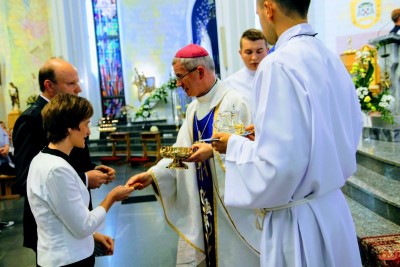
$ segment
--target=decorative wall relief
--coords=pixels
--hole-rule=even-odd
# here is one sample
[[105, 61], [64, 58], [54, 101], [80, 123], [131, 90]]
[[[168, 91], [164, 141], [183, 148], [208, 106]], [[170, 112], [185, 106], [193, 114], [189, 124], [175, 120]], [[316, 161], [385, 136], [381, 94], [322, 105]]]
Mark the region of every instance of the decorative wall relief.
[[353, 24], [358, 27], [366, 29], [371, 27], [380, 20], [381, 12], [381, 0], [352, 0], [350, 6], [351, 4], [351, 15]]
[[142, 101], [144, 96], [147, 94], [149, 94], [156, 88], [155, 85], [155, 77], [146, 77], [143, 72], [141, 75], [135, 67], [135, 71], [136, 75], [134, 81], [131, 83], [134, 84], [136, 86], [138, 94], [138, 97], [139, 101]]
[[[48, 2], [39, 0], [26, 0], [22, 1], [5, 1], [4, 9], [1, 14], [4, 14], [7, 27], [8, 38], [3, 42], [8, 41], [8, 45], [2, 44], [3, 47], [8, 47], [7, 54], [5, 60], [7, 63], [7, 74], [3, 83], [7, 84], [11, 81], [18, 86], [20, 99], [27, 99], [32, 92], [31, 73], [37, 73], [40, 66], [48, 59], [54, 55], [52, 50], [50, 33], [49, 32], [49, 16], [48, 18], [49, 9]], [[26, 102], [22, 101], [20, 106], [21, 110], [25, 109]]]

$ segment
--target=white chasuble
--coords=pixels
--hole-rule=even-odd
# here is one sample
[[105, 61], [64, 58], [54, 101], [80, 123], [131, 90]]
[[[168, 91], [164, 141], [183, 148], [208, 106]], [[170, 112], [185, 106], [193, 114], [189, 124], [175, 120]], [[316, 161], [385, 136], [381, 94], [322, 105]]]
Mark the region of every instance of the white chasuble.
[[[261, 233], [254, 225], [255, 213], [253, 209], [244, 209], [232, 208], [233, 216], [222, 202], [225, 177], [223, 169], [224, 161], [223, 155], [216, 154], [208, 162], [211, 168], [214, 195], [216, 246], [216, 256], [217, 266], [259, 266], [259, 249]], [[158, 199], [162, 206], [167, 223], [186, 241], [199, 253], [204, 253], [203, 224], [201, 216], [199, 192], [197, 181], [195, 163], [186, 163], [190, 169], [166, 169], [172, 159], [163, 159], [149, 170], [153, 176], [158, 193]], [[246, 125], [251, 123], [251, 114], [243, 98], [233, 91], [223, 87], [219, 81], [208, 94], [191, 102], [188, 107], [186, 117], [180, 129], [174, 146], [185, 147], [191, 147], [193, 143], [193, 125], [195, 113], [201, 119], [215, 108], [215, 120], [219, 112], [232, 111], [233, 107], [240, 110], [241, 119]], [[233, 219], [237, 217], [241, 218], [237, 222]]]

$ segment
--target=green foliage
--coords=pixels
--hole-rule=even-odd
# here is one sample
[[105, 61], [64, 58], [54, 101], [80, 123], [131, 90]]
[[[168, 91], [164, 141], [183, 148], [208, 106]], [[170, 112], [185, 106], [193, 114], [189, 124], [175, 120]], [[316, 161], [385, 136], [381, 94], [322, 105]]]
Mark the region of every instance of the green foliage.
[[135, 119], [141, 118], [146, 119], [150, 117], [152, 108], [153, 108], [158, 101], [162, 101], [167, 104], [168, 100], [169, 91], [174, 90], [177, 88], [176, 83], [176, 79], [175, 77], [171, 77], [167, 82], [163, 84], [159, 87], [154, 89], [152, 93], [150, 95], [135, 112]]
[[34, 104], [39, 96], [40, 95], [34, 94], [32, 95], [30, 95], [26, 101], [27, 105], [30, 106]]

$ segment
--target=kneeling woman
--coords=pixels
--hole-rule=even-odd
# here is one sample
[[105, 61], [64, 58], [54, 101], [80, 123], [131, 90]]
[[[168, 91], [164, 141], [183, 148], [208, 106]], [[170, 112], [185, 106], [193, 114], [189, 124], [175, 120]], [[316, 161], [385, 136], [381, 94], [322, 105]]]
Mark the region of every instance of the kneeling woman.
[[69, 154], [73, 147], [85, 148], [85, 139], [90, 133], [89, 123], [94, 111], [89, 101], [81, 97], [67, 94], [61, 94], [52, 98], [42, 111], [44, 129], [47, 133], [49, 144], [31, 162], [27, 180], [27, 194], [30, 206], [37, 223], [38, 237], [37, 257], [39, 266], [94, 266], [94, 239], [92, 235], [105, 219], [106, 213], [116, 201], [120, 201], [128, 197], [134, 189], [123, 186], [118, 186], [111, 190], [99, 206], [90, 211], [88, 207], [90, 198], [88, 190], [74, 169], [69, 163]]

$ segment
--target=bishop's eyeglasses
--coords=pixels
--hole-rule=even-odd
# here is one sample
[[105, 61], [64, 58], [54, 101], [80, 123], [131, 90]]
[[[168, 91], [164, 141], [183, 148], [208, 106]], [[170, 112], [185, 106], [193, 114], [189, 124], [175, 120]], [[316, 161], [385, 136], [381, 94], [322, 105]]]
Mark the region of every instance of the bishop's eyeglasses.
[[186, 74], [182, 75], [176, 75], [176, 79], [179, 81], [180, 81], [186, 76], [194, 71], [199, 67], [197, 66], [187, 72]]

